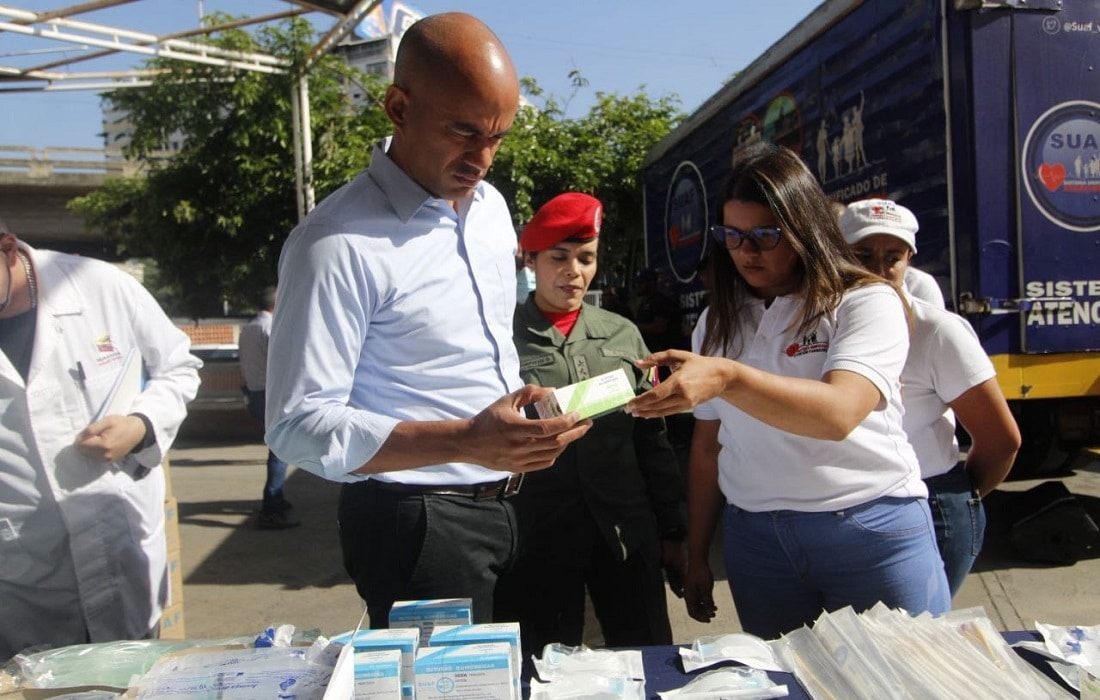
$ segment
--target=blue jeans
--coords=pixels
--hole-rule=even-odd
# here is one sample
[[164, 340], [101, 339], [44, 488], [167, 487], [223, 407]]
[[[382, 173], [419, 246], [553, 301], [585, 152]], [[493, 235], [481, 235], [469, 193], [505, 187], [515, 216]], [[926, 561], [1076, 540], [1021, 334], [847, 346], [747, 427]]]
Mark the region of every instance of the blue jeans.
[[936, 546], [927, 500], [914, 498], [882, 498], [841, 511], [814, 513], [794, 511], [749, 512], [730, 505], [725, 510], [724, 555], [727, 578], [743, 630], [765, 639], [774, 639], [803, 625], [811, 625], [821, 612], [851, 606], [860, 613], [880, 601], [892, 608], [902, 608], [913, 614], [925, 611], [937, 614], [950, 610], [950, 597], [941, 560]]
[[[287, 473], [287, 463], [268, 450], [265, 485], [264, 486], [261, 513], [268, 515], [273, 515], [287, 510], [290, 506], [284, 497], [283, 490]], [[245, 393], [248, 410], [251, 415], [262, 423], [265, 423], [265, 391], [251, 391], [246, 389]]]
[[986, 515], [980, 498], [974, 490], [973, 483], [963, 464], [959, 464], [949, 472], [925, 480], [929, 493], [929, 501], [937, 544], [943, 560], [951, 596], [955, 595], [961, 587], [982, 547], [986, 522]]

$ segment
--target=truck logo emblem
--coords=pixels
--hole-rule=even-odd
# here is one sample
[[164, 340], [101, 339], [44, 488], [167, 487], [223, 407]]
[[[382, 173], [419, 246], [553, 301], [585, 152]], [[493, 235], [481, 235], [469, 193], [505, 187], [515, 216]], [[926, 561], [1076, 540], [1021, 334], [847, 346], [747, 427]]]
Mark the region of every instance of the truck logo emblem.
[[1100, 104], [1091, 101], [1075, 100], [1054, 105], [1036, 118], [1027, 132], [1021, 155], [1020, 178], [1031, 202], [1044, 217], [1063, 229], [1084, 233], [1100, 231], [1100, 207], [1096, 207], [1096, 199], [1100, 192]]

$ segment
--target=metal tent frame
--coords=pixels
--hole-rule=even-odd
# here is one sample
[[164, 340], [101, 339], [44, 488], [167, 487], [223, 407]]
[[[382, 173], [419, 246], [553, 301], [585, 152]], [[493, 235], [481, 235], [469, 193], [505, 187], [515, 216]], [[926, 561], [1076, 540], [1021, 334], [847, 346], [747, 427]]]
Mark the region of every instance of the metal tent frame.
[[0, 57], [0, 93], [88, 90], [102, 91], [149, 85], [157, 71], [136, 68], [119, 70], [72, 70], [78, 64], [93, 64], [126, 53], [146, 57], [159, 57], [266, 73], [285, 73], [291, 68], [286, 61], [266, 54], [229, 51], [193, 40], [223, 30], [263, 24], [313, 13], [333, 18], [332, 26], [313, 47], [292, 91], [294, 151], [299, 219], [313, 208], [311, 129], [308, 94], [308, 71], [320, 57], [347, 36], [383, 0], [283, 0], [288, 7], [285, 11], [253, 16], [220, 24], [202, 24], [165, 34], [158, 35], [125, 27], [107, 25], [79, 18], [91, 13], [140, 2], [157, 2], [163, 0], [91, 0], [47, 11], [31, 11], [0, 3], [0, 38], [6, 33], [33, 38], [46, 45], [75, 44], [86, 51], [28, 66], [3, 65], [6, 57]]

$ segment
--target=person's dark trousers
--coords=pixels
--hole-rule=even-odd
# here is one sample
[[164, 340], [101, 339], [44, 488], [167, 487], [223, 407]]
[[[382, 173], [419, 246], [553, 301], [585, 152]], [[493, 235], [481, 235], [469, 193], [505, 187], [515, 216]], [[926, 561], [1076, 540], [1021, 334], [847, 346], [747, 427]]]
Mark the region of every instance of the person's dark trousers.
[[[274, 515], [287, 510], [288, 504], [284, 496], [283, 491], [287, 473], [287, 463], [276, 456], [272, 451], [268, 450], [266, 473], [266, 479], [263, 491], [263, 500], [260, 513], [267, 515]], [[265, 419], [265, 391], [253, 391], [245, 390], [247, 405], [249, 413], [264, 425]]]
[[448, 598], [471, 598], [473, 623], [492, 622], [493, 593], [499, 573], [510, 565], [516, 549], [515, 515], [507, 501], [495, 498], [479, 500], [467, 496], [409, 495], [379, 487], [374, 480], [343, 484], [338, 509], [339, 534], [345, 569], [355, 583], [360, 597], [366, 602], [372, 628], [387, 628], [389, 612], [394, 601]]
[[955, 595], [964, 583], [983, 545], [986, 522], [986, 516], [983, 505], [964, 464], [960, 463], [949, 472], [924, 480], [929, 492], [928, 502], [931, 512], [937, 544], [943, 561], [951, 595]]
[[[607, 647], [630, 647], [672, 644], [672, 634], [667, 608], [664, 579], [660, 568], [635, 552], [622, 563], [609, 547], [593, 522], [583, 535], [578, 529], [567, 534], [568, 542], [525, 548], [515, 568], [502, 576], [497, 586], [494, 615], [497, 622], [520, 621], [524, 656], [541, 656], [545, 645], [556, 642], [575, 647], [584, 641], [585, 593], [590, 597]], [[577, 554], [571, 559], [563, 555], [563, 546]], [[547, 557], [547, 547], [558, 550], [558, 555]]]

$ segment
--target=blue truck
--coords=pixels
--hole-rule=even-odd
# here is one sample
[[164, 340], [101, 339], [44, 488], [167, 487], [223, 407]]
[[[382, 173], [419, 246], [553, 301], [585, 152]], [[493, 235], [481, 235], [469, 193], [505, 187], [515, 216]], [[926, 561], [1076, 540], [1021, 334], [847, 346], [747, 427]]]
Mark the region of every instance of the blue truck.
[[1100, 0], [827, 0], [704, 103], [648, 154], [643, 167], [646, 261], [677, 294], [686, 328], [692, 327], [706, 299], [696, 272], [701, 259], [713, 246], [705, 232], [715, 222], [718, 187], [741, 151], [760, 139], [784, 145], [800, 153], [829, 196], [842, 203], [875, 196], [895, 199], [915, 212], [921, 225], [914, 264], [935, 276], [950, 307], [970, 320], [997, 369], [998, 379], [1025, 436], [1016, 470], [1039, 471], [1055, 467], [1078, 446], [1100, 444]]

